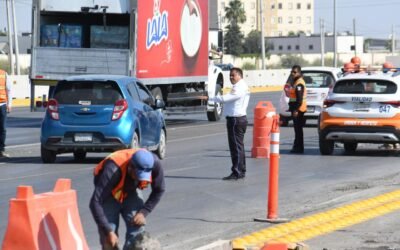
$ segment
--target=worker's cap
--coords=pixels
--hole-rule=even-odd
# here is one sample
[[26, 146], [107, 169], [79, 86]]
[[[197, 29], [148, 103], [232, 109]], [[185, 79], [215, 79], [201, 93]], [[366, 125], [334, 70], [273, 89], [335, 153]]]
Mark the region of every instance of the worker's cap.
[[143, 180], [151, 182], [151, 172], [153, 168], [154, 164], [154, 158], [152, 154], [148, 151], [144, 149], [140, 149], [133, 154], [131, 158], [131, 162], [133, 166], [134, 166], [136, 170], [136, 174], [139, 180]]

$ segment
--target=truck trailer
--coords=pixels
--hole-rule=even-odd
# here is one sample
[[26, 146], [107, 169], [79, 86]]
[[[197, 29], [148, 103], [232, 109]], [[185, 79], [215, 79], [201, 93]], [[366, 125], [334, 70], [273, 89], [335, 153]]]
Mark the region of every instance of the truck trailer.
[[34, 102], [35, 86], [42, 85], [55, 86], [57, 82], [73, 75], [98, 74], [134, 76], [142, 81], [151, 91], [155, 98], [164, 100], [166, 104], [165, 114], [185, 114], [205, 112], [209, 121], [218, 121], [222, 113], [222, 106], [207, 99], [221, 93], [224, 86], [222, 71], [212, 63], [209, 56], [211, 51], [208, 40], [209, 30], [209, 6], [208, 0], [94, 0], [72, 0], [68, 1], [50, 0], [34, 0], [33, 5], [31, 73], [30, 71], [31, 89], [31, 109], [35, 110]]

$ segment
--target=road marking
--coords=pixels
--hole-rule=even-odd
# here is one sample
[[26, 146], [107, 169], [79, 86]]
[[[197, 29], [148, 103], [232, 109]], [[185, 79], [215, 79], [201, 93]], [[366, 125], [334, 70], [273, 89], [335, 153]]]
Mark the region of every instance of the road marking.
[[0, 179], [0, 183], [2, 181], [8, 181], [15, 180], [24, 179], [32, 177], [37, 177], [44, 176], [52, 174], [67, 173], [79, 172], [80, 171], [92, 170], [94, 169], [93, 165], [92, 167], [83, 168], [79, 169], [75, 169], [62, 171], [57, 170], [57, 172], [49, 172], [41, 174], [29, 175], [16, 177], [12, 178], [8, 178]]
[[190, 140], [203, 138], [213, 136], [219, 135], [226, 134], [226, 132], [222, 132], [218, 133], [210, 134], [200, 136], [190, 137], [183, 138], [179, 139], [174, 139], [166, 141], [168, 142], [178, 142]]
[[301, 242], [325, 234], [369, 220], [395, 211], [400, 209], [400, 189], [364, 200], [359, 201], [333, 209], [291, 221], [291, 222], [267, 228], [239, 238], [232, 240], [233, 249], [246, 249], [251, 246], [262, 247], [266, 243], [271, 242], [288, 244]]
[[33, 143], [31, 144], [23, 144], [17, 145], [7, 146], [4, 148], [9, 149], [24, 147], [38, 146], [41, 144], [39, 143]]

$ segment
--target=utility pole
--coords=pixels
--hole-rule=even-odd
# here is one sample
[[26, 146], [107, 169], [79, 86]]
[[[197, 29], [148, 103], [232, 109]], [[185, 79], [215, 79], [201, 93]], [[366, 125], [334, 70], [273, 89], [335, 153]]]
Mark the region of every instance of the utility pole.
[[325, 61], [324, 57], [325, 51], [325, 37], [324, 24], [324, 20], [322, 19], [320, 19], [320, 31], [321, 47], [321, 66], [325, 66], [325, 62], [323, 61]]
[[392, 56], [394, 56], [395, 52], [395, 40], [396, 42], [395, 37], [395, 27], [396, 26], [392, 25], [392, 45], [391, 43], [392, 47], [391, 45], [392, 49]]
[[11, 24], [10, 15], [10, 7], [9, 0], [6, 0], [6, 12], [7, 18], [8, 36], [9, 48], [9, 52], [8, 57], [9, 55], [10, 70], [11, 75], [13, 75], [15, 74], [14, 69], [13, 50], [13, 46], [12, 41], [11, 35], [12, 36]]
[[11, 4], [13, 19], [14, 37], [15, 50], [16, 64], [17, 75], [20, 75], [20, 71], [19, 56], [19, 49], [18, 36], [18, 32], [16, 20], [15, 7], [15, 0], [11, 0]]
[[354, 17], [353, 22], [353, 28], [354, 44], [354, 55], [357, 56], [357, 52], [356, 47], [357, 49], [356, 42], [356, 21]]
[[262, 70], [265, 70], [265, 43], [264, 28], [264, 24], [263, 7], [263, 1], [261, 0], [259, 0], [260, 8], [260, 14], [261, 38], [262, 62]]
[[337, 67], [337, 42], [336, 21], [336, 0], [334, 0], [334, 12], [333, 19], [334, 17], [333, 24], [334, 40], [334, 67]]

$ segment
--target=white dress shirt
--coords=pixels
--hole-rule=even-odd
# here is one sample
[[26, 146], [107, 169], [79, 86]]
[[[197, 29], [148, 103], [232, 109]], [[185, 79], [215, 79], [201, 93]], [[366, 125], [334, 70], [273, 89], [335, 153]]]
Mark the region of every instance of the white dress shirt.
[[232, 84], [232, 88], [229, 94], [215, 96], [214, 98], [210, 98], [210, 100], [215, 102], [224, 103], [223, 113], [227, 117], [236, 117], [245, 116], [247, 113], [247, 109], [250, 97], [250, 92], [246, 82], [242, 79], [235, 84]]

